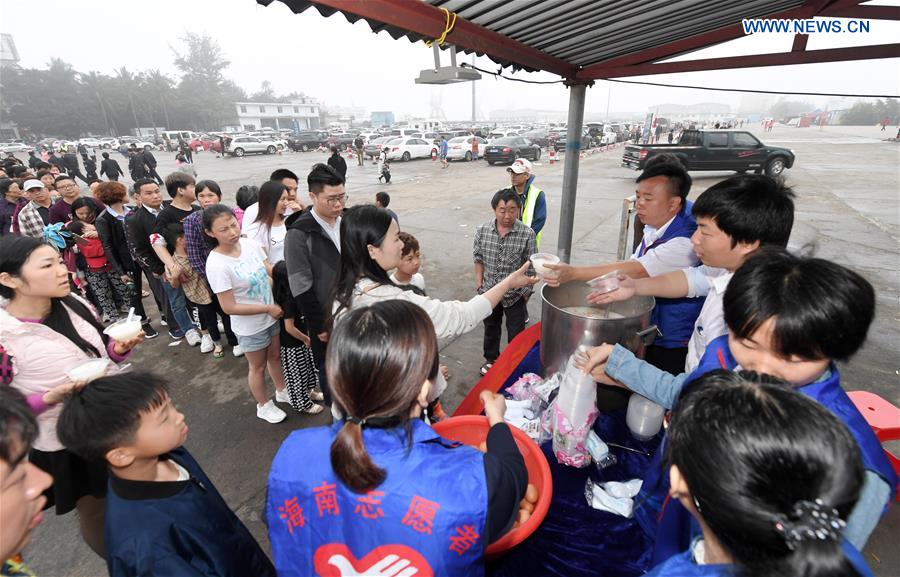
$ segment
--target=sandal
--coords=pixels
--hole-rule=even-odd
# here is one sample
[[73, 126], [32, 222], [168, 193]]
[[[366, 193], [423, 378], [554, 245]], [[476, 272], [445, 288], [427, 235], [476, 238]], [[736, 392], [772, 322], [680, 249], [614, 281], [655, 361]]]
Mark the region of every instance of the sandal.
[[212, 353], [212, 357], [218, 359], [220, 359], [224, 357], [224, 349], [222, 345], [220, 344], [216, 344]]
[[489, 362], [485, 362], [482, 366], [480, 370], [480, 374], [482, 375], [486, 375], [493, 365], [493, 363]]
[[146, 290], [142, 290], [141, 292], [142, 298], [145, 298], [150, 296], [151, 295], [150, 291]]
[[313, 403], [310, 407], [300, 412], [313, 415], [318, 414], [324, 411], [325, 407], [321, 405]]
[[322, 392], [313, 390], [308, 393], [309, 398], [313, 401], [315, 401], [320, 402], [324, 400], [324, 396]]

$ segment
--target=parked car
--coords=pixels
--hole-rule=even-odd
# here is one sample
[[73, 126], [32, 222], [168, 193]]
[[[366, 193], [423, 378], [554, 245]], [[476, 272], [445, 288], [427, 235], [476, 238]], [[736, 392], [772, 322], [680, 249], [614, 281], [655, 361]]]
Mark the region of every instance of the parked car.
[[25, 153], [35, 150], [32, 146], [27, 145], [23, 143], [18, 143], [12, 142], [10, 143], [0, 143], [0, 152], [4, 153], [27, 152]]
[[765, 145], [749, 132], [726, 130], [685, 130], [677, 144], [626, 145], [621, 165], [641, 171], [648, 160], [658, 154], [667, 153], [676, 155], [688, 170], [697, 171], [733, 170], [742, 173], [749, 170], [775, 177], [781, 175], [785, 168], [791, 168], [796, 158], [791, 149]]
[[133, 145], [139, 148], [146, 150], [152, 150], [157, 148], [157, 144], [148, 140], [143, 139], [135, 137], [121, 137], [119, 140], [120, 147], [122, 145], [128, 146], [129, 148]]
[[90, 148], [100, 148], [102, 143], [98, 138], [94, 137], [86, 137], [78, 140], [78, 145], [83, 145]]
[[343, 132], [345, 133], [332, 134], [328, 139], [328, 145], [331, 146], [346, 147], [350, 147], [357, 136], [358, 135], [350, 132]]
[[388, 142], [396, 139], [393, 137], [378, 137], [368, 141], [364, 148], [364, 154], [374, 160], [380, 153], [383, 145]]
[[429, 142], [422, 138], [397, 138], [390, 141], [383, 145], [390, 147], [388, 154], [388, 160], [398, 160], [407, 161], [413, 158], [430, 158], [432, 153], [437, 154], [437, 147], [433, 143]]
[[496, 163], [503, 163], [512, 164], [516, 158], [524, 158], [535, 161], [539, 159], [541, 155], [541, 148], [522, 136], [512, 136], [496, 139], [488, 142], [485, 148], [484, 157], [490, 166]]
[[304, 131], [289, 139], [288, 144], [292, 150], [305, 152], [328, 144], [328, 138], [326, 133], [318, 131]]
[[252, 153], [275, 154], [277, 150], [277, 146], [273, 141], [267, 140], [263, 140], [257, 137], [247, 136], [237, 136], [232, 139], [230, 144], [226, 146], [226, 154], [230, 154], [236, 157], [242, 157], [246, 154]]
[[453, 138], [448, 141], [448, 151], [447, 158], [450, 160], [459, 160], [472, 161], [472, 139], [475, 138], [478, 142], [478, 153], [479, 157], [484, 156], [487, 141], [476, 136], [462, 136]]
[[550, 147], [550, 140], [548, 131], [540, 129], [528, 131], [522, 135], [527, 138], [539, 146], [544, 147]]
[[[564, 131], [559, 133], [558, 139], [554, 141], [553, 146], [555, 151], [558, 152], [566, 150], [567, 144], [567, 133]], [[591, 146], [591, 138], [586, 130], [584, 130], [581, 139], [581, 150], [589, 149]]]
[[100, 143], [100, 149], [115, 149], [119, 147], [119, 140], [113, 137], [103, 137], [99, 139]]
[[259, 137], [261, 141], [274, 143], [276, 147], [276, 150], [284, 150], [288, 148], [288, 143], [278, 135], [273, 134], [268, 136], [261, 136]]

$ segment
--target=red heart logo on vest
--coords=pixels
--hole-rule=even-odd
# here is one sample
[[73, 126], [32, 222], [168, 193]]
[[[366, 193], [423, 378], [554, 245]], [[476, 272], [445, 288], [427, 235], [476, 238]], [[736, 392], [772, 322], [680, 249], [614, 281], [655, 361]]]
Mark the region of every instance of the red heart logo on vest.
[[317, 548], [314, 557], [314, 569], [319, 577], [356, 577], [360, 576], [373, 577], [433, 577], [433, 570], [423, 556], [408, 546], [397, 544], [380, 546], [372, 550], [361, 559], [357, 559], [345, 544], [331, 543]]

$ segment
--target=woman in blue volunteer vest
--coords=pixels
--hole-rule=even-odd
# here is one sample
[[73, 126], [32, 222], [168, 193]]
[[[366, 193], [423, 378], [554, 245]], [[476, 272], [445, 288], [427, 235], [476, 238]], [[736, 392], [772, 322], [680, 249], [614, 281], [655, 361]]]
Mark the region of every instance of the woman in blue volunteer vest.
[[671, 484], [670, 495], [688, 509], [702, 529], [702, 535], [688, 549], [651, 570], [649, 577], [733, 576], [867, 577], [872, 575], [858, 551], [843, 539], [844, 522], [859, 497], [864, 475], [857, 446], [847, 428], [824, 407], [790, 388], [789, 384], [752, 373], [719, 371], [707, 374], [688, 386], [679, 398], [668, 433], [667, 463]]
[[438, 373], [437, 342], [433, 325], [423, 309], [406, 301], [390, 300], [349, 310], [336, 326], [329, 343], [326, 363], [334, 397], [347, 416], [331, 426], [294, 431], [276, 454], [269, 477], [266, 512], [275, 565], [280, 576], [338, 575], [429, 575], [482, 576], [484, 548], [511, 528], [527, 483], [527, 471], [507, 425], [503, 421], [504, 397], [484, 392], [485, 411], [492, 426], [487, 439], [487, 454], [443, 439], [419, 418]]
[[[695, 372], [686, 379], [688, 383], [711, 371], [744, 369], [769, 374], [788, 381], [796, 391], [814, 399], [844, 423], [858, 445], [865, 473], [859, 501], [847, 519], [846, 539], [861, 550], [897, 490], [898, 479], [878, 439], [841, 386], [836, 360], [847, 361], [862, 346], [874, 315], [875, 295], [872, 286], [858, 274], [830, 261], [796, 256], [783, 249], [767, 246], [751, 256], [735, 274], [724, 297], [723, 306], [728, 335], [711, 341]], [[669, 501], [665, 507], [656, 530], [654, 561], [662, 561], [681, 549], [694, 533], [686, 513], [677, 503]], [[651, 466], [642, 489], [647, 502], [657, 502], [667, 489], [665, 476], [658, 477]]]

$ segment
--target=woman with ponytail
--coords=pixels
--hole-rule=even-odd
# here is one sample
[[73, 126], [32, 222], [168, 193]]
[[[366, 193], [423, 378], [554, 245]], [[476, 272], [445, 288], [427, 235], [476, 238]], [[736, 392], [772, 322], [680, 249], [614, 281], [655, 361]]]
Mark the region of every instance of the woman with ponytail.
[[[37, 417], [39, 432], [28, 457], [32, 463], [53, 476], [53, 486], [46, 491], [47, 507], [55, 505], [57, 514], [61, 515], [77, 508], [82, 537], [98, 555], [104, 555], [103, 538], [104, 499], [106, 493], [107, 477], [105, 464], [84, 461], [67, 450], [57, 438], [56, 425], [63, 400], [72, 389], [82, 383], [72, 383], [66, 372], [92, 359], [105, 359], [115, 362], [124, 361], [133, 347], [143, 340], [143, 332], [129, 342], [118, 342], [108, 339], [94, 310], [88, 303], [71, 293], [67, 269], [56, 249], [36, 238], [7, 236], [0, 240], [0, 345], [12, 360], [13, 375], [9, 385], [23, 392]], [[115, 371], [115, 364], [109, 363], [107, 373]]]
[[775, 378], [744, 372], [735, 373], [720, 370], [706, 374], [686, 387], [678, 400], [668, 432], [667, 457], [671, 484], [670, 495], [688, 509], [703, 533], [687, 551], [668, 560], [648, 573], [648, 577], [726, 576], [731, 577], [868, 577], [872, 575], [858, 551], [843, 538], [846, 521], [860, 494], [864, 472], [857, 443], [842, 422], [823, 406]]
[[330, 338], [326, 361], [335, 401], [346, 411], [346, 417], [330, 426], [294, 431], [280, 448], [270, 471], [266, 510], [274, 561], [279, 574], [301, 575], [324, 574], [397, 574], [405, 566], [406, 575], [482, 575], [484, 548], [511, 528], [527, 483], [527, 470], [503, 416], [505, 405], [502, 396], [484, 392], [482, 398], [491, 427], [485, 453], [443, 439], [420, 419], [431, 384], [438, 375], [438, 351], [434, 327], [424, 309], [405, 301], [389, 300], [348, 310]]

